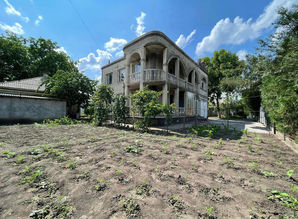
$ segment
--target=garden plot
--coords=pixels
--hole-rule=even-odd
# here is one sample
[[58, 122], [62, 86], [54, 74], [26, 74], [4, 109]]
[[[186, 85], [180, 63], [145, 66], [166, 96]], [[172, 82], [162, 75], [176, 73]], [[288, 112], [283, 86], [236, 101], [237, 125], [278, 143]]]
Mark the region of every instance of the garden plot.
[[129, 218], [133, 217], [148, 218], [269, 218], [297, 217], [297, 186], [298, 174], [297, 155], [291, 151], [280, 141], [271, 136], [231, 130], [214, 126], [195, 127], [182, 134], [144, 133], [110, 127], [96, 127], [86, 124], [61, 125], [57, 124], [33, 124], [28, 125], [0, 126], [0, 187], [0, 218], [7, 218], [86, 218]]

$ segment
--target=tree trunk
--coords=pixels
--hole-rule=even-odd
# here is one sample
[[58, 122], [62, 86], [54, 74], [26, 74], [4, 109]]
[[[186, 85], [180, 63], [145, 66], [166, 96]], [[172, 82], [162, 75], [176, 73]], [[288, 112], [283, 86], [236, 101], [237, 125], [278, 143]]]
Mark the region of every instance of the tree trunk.
[[219, 99], [217, 95], [216, 97], [216, 101], [217, 113], [219, 119], [220, 117], [220, 110]]

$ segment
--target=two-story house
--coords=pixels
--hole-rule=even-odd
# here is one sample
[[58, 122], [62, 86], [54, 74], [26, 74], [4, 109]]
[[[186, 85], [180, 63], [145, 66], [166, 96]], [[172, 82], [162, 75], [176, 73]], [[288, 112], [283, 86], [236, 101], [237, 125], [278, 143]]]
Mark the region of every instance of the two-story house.
[[196, 62], [163, 33], [158, 31], [151, 31], [126, 44], [123, 49], [124, 57], [114, 61], [102, 67], [102, 83], [112, 86], [116, 94], [122, 94], [129, 95], [146, 86], [153, 90], [162, 91], [161, 103], [166, 104], [174, 104], [176, 108], [176, 116], [200, 116], [207, 119], [208, 80], [207, 70], [202, 63]]

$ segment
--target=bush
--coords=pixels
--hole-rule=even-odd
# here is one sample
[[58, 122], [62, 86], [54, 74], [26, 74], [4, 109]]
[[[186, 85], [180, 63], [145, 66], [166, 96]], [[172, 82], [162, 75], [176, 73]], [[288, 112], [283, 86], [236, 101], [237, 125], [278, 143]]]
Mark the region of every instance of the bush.
[[112, 111], [113, 111], [113, 119], [115, 123], [119, 125], [122, 123], [124, 123], [125, 124], [129, 115], [129, 109], [126, 105], [127, 100], [128, 98], [122, 95], [117, 95], [114, 100], [114, 103]]

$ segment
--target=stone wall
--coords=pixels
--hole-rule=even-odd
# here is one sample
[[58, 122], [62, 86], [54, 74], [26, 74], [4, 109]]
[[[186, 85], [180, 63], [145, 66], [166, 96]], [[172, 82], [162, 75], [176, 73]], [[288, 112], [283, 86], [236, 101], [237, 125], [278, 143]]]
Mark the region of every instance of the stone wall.
[[0, 123], [13, 122], [25, 122], [40, 121], [44, 119], [52, 119], [62, 117], [66, 115], [66, 103], [65, 101], [48, 98], [36, 97], [16, 97], [10, 96], [6, 97], [4, 96], [0, 96]]

